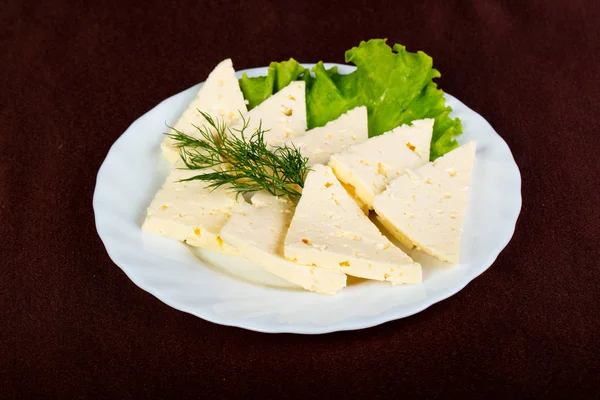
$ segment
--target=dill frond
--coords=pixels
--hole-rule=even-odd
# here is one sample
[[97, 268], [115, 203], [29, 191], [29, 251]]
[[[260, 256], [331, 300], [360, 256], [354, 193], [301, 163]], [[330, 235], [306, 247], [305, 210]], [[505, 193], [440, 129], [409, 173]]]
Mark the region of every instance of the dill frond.
[[172, 128], [172, 132], [167, 134], [179, 149], [181, 158], [188, 169], [204, 171], [202, 173], [185, 180], [199, 180], [207, 182], [209, 188], [214, 189], [221, 187], [231, 188], [239, 194], [264, 190], [276, 196], [288, 195], [293, 198], [300, 197], [306, 174], [310, 169], [307, 165], [308, 159], [302, 155], [299, 149], [294, 146], [282, 145], [271, 150], [265, 142], [262, 124], [253, 132], [248, 133], [249, 121], [243, 115], [241, 129], [227, 128], [223, 122], [216, 121], [209, 115], [199, 110], [207, 122], [207, 126], [195, 126], [199, 134], [197, 138]]

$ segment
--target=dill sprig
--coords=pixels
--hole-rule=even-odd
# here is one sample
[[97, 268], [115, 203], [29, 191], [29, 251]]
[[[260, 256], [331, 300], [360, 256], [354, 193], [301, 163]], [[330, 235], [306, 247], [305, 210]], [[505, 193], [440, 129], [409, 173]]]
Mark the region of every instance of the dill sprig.
[[184, 180], [204, 180], [212, 190], [221, 187], [231, 188], [239, 194], [264, 190], [276, 196], [288, 195], [293, 198], [300, 197], [305, 177], [310, 168], [307, 165], [308, 159], [302, 155], [299, 149], [294, 146], [283, 145], [270, 150], [264, 140], [264, 131], [261, 123], [255, 131], [248, 135], [249, 119], [242, 117], [243, 124], [240, 129], [227, 128], [223, 122], [216, 121], [209, 115], [199, 110], [209, 126], [194, 126], [199, 132], [199, 139], [175, 129], [166, 135], [173, 139], [180, 152], [180, 156], [188, 169], [207, 171]]

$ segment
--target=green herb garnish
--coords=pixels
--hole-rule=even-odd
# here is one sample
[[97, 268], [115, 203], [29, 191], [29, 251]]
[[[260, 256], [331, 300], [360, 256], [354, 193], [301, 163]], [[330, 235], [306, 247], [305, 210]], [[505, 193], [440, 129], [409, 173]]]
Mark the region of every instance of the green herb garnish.
[[264, 190], [275, 196], [287, 195], [296, 198], [300, 197], [306, 174], [310, 169], [307, 165], [308, 159], [302, 155], [298, 148], [286, 145], [270, 149], [264, 140], [264, 131], [261, 125], [251, 134], [246, 133], [250, 121], [242, 116], [242, 126], [238, 129], [226, 127], [224, 123], [216, 121], [209, 115], [199, 110], [209, 126], [195, 126], [200, 135], [196, 138], [175, 129], [167, 135], [175, 141], [175, 145], [180, 149], [180, 156], [188, 169], [207, 171], [201, 174], [185, 179], [185, 181], [200, 180], [209, 183], [208, 188], [215, 189], [222, 187], [231, 188], [239, 194]]

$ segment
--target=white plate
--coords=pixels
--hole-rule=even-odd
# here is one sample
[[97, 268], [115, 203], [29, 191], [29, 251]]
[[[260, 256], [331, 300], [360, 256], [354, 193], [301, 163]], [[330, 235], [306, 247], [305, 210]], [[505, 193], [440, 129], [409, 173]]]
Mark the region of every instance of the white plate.
[[[477, 140], [477, 149], [461, 255], [461, 264], [453, 266], [444, 265], [420, 254], [413, 254], [424, 266], [423, 285], [391, 287], [388, 283], [354, 280], [338, 295], [326, 296], [294, 289], [281, 280], [240, 259], [197, 251], [181, 243], [140, 231], [146, 208], [164, 180], [170, 167], [161, 154], [159, 146], [168, 123], [172, 125], [197, 92], [199, 84], [164, 101], [133, 123], [113, 145], [99, 171], [93, 201], [97, 230], [112, 260], [139, 286], [170, 306], [216, 323], [265, 332], [319, 333], [365, 328], [414, 314], [456, 293], [490, 266], [511, 238], [521, 206], [521, 182], [519, 170], [506, 143], [483, 118], [452, 96], [446, 94], [447, 102], [454, 109], [452, 116], [462, 119], [464, 132], [459, 140], [462, 144], [471, 139]], [[266, 75], [266, 68], [257, 68], [244, 71], [250, 76]], [[341, 73], [351, 72], [353, 67], [338, 64]]]

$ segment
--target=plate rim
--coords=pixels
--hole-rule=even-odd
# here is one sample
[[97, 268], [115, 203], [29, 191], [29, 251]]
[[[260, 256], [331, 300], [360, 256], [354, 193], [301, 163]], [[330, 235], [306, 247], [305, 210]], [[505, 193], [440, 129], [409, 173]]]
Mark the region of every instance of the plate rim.
[[[465, 274], [464, 281], [439, 291], [436, 295], [429, 295], [420, 303], [408, 311], [403, 312], [393, 307], [376, 315], [363, 316], [357, 320], [348, 321], [344, 320], [327, 325], [287, 323], [267, 326], [259, 323], [255, 324], [252, 319], [245, 319], [243, 324], [238, 323], [239, 319], [215, 317], [187, 309], [163, 294], [161, 290], [144, 283], [142, 278], [138, 279], [132, 270], [128, 270], [124, 261], [119, 259], [116, 253], [109, 248], [99, 226], [98, 203], [100, 181], [109, 158], [125, 135], [136, 123], [161, 105], [165, 103], [198, 85], [196, 84], [162, 100], [131, 123], [115, 141], [110, 147], [97, 173], [92, 203], [96, 230], [111, 261], [124, 272], [127, 277], [137, 286], [170, 307], [216, 324], [241, 328], [264, 333], [324, 334], [334, 332], [364, 329], [411, 316], [421, 312], [461, 291], [476, 278], [492, 266], [513, 237], [522, 207], [522, 179], [520, 171], [510, 147], [485, 118], [455, 97], [445, 92], [444, 97], [452, 99], [461, 104], [466, 110], [486, 123], [506, 147], [514, 165], [518, 184], [518, 200], [513, 213], [506, 218], [511, 222], [510, 232], [504, 239], [497, 244], [479, 268], [470, 268]], [[238, 77], [245, 73], [257, 73], [266, 72], [268, 67], [254, 67], [235, 72]], [[326, 67], [336, 66], [348, 73], [356, 68], [348, 64], [324, 63]], [[303, 67], [310, 68], [316, 64], [302, 62]]]

